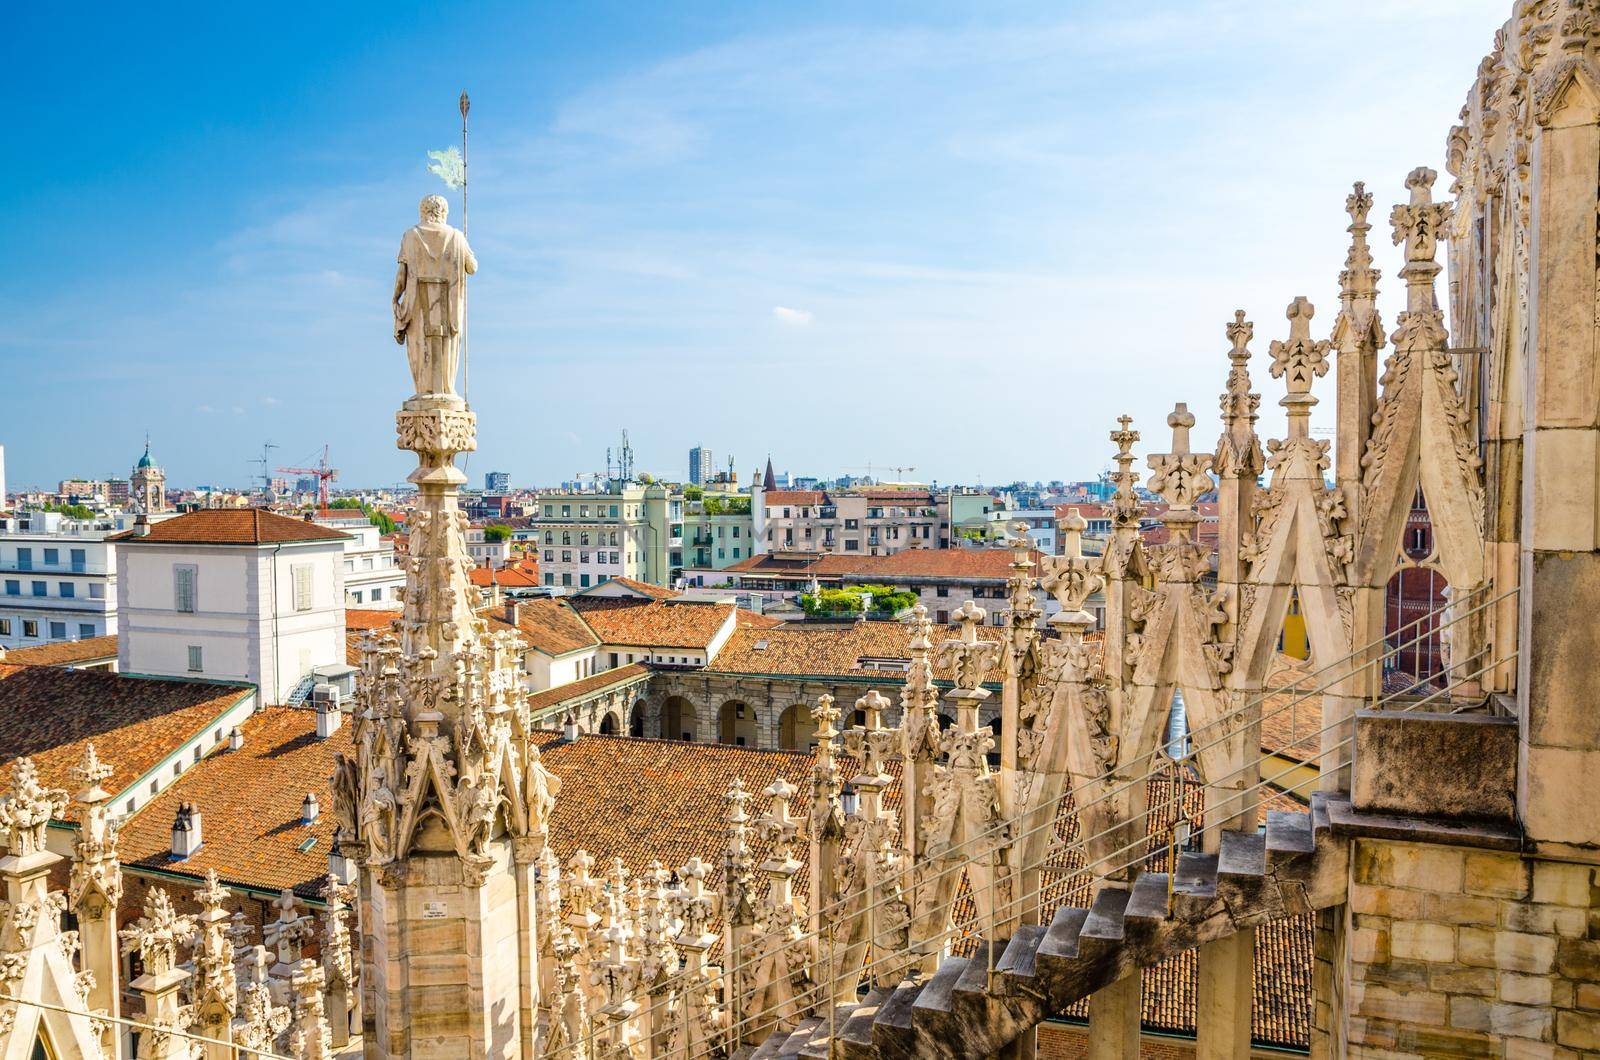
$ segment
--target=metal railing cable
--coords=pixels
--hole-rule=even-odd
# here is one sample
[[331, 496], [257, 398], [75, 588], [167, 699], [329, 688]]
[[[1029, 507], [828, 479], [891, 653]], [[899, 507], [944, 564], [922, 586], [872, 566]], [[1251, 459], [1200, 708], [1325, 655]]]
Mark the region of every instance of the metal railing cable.
[[187, 1032], [176, 1028], [128, 1018], [70, 1008], [39, 1000], [16, 997], [3, 997], [3, 1003], [26, 1005], [37, 1008], [86, 1018], [92, 1021], [114, 1024], [156, 1034], [166, 1034], [205, 1044], [226, 1046], [235, 1058], [246, 1055], [255, 1060], [297, 1060], [293, 1057], [237, 1043]]
[[[1389, 642], [1396, 632], [1416, 627], [1442, 614], [1459, 603], [1453, 601], [1371, 641], [1345, 655], [1297, 679], [1284, 688], [1266, 690], [1245, 704], [1189, 731], [1190, 736], [1227, 723], [1300, 683], [1359, 657], [1382, 645], [1386, 648], [1373, 658], [1362, 659], [1355, 668], [1306, 691], [1262, 715], [1258, 722], [1290, 709], [1375, 665], [1410, 646], [1437, 633], [1440, 627], [1433, 627], [1397, 643]], [[939, 860], [946, 863], [931, 875], [917, 878], [915, 887], [922, 889], [954, 873], [963, 871], [993, 855], [992, 843], [996, 838], [1006, 845], [1058, 825], [1053, 812], [1045, 821], [1019, 834], [1007, 834], [1015, 821], [999, 822], [941, 853]], [[1165, 763], [1114, 787], [1075, 808], [1078, 813], [1162, 774], [1168, 768]], [[1027, 811], [1029, 817], [1058, 809], [1066, 800], [1092, 787], [1105, 784], [1106, 780], [1096, 779], [1073, 787], [1045, 804]], [[1171, 805], [1174, 800], [1169, 800], [1077, 842], [1080, 848], [1094, 839], [1125, 828], [1143, 819], [1156, 809]], [[710, 978], [711, 982], [724, 981], [764, 959], [766, 955], [758, 952], [725, 969], [717, 969]], [[1451, 617], [1446, 626], [1462, 621], [1517, 592], [1514, 588], [1501, 595]], [[817, 910], [815, 917], [819, 922], [829, 922], [826, 914], [842, 910], [855, 899], [847, 894]], [[891, 894], [850, 912], [857, 915], [884, 907], [903, 898]], [[809, 930], [787, 946], [802, 946], [821, 942], [824, 936], [820, 930]], [[578, 1047], [599, 1037], [604, 1031], [597, 1030], [552, 1055], [574, 1054]], [[680, 973], [657, 985], [656, 990], [664, 990], [680, 983], [694, 982], [686, 974]], [[981, 852], [962, 860], [948, 861], [951, 855], [965, 848], [977, 848], [981, 846]], [[1185, 760], [1232, 737], [1226, 734], [1203, 747], [1191, 748]], [[1488, 590], [1486, 585], [1466, 594], [1467, 600]], [[1138, 758], [1149, 759], [1160, 757], [1160, 747]], [[941, 911], [954, 903], [954, 898], [933, 911]], [[1347, 724], [1349, 719], [1341, 719], [1337, 724]], [[696, 985], [704, 989], [704, 979]]]
[[[830, 967], [829, 980], [815, 982], [798, 996], [747, 1015], [728, 1028], [726, 1034], [733, 1036], [742, 1028], [752, 1025], [759, 1027], [760, 1023], [790, 1005], [804, 1006], [804, 999], [821, 994], [825, 988], [830, 1001], [837, 996], [839, 985], [854, 980], [859, 981], [863, 974], [882, 964], [893, 962], [898, 965], [909, 958], [923, 955], [910, 947], [868, 959], [865, 963], [833, 972]], [[1300, 767], [1290, 767], [1239, 792], [1241, 796], [1257, 789], [1272, 786], [1290, 794], [1300, 788], [1320, 781], [1320, 777], [1311, 777], [1285, 785], [1279, 785], [1277, 781], [1298, 771]], [[1150, 837], [1145, 835], [1136, 843], [1116, 850], [1094, 862], [1073, 870], [1062, 870], [1069, 878], [1093, 872], [1096, 868], [1139, 843], [1149, 845]], [[1115, 874], [1144, 862], [1160, 851], [1148, 851], [1138, 857], [1108, 870], [1103, 874], [1095, 873], [1090, 883], [1111, 882]], [[1217, 820], [1203, 824], [1200, 828], [1190, 833], [1192, 839], [1213, 830], [1220, 831], [1238, 815], [1220, 815]], [[1486, 665], [1461, 680], [1461, 684], [1468, 682], [1517, 657], [1519, 652], [1515, 651]], [[1307, 761], [1315, 761], [1354, 742], [1352, 735], [1323, 750]], [[990, 976], [994, 972], [995, 939], [979, 939], [986, 951]], [[1415, 712], [1422, 705], [1452, 690], [1448, 685], [1421, 702], [1409, 705], [1397, 713]], [[1031, 868], [1048, 871], [1048, 867], [1043, 861], [1036, 865], [1022, 865], [1013, 875], [1013, 879]], [[951, 924], [941, 932], [947, 939], [944, 945], [949, 946], [948, 936], [954, 935], [963, 925]], [[964, 896], [958, 893], [950, 901], [941, 905], [936, 911], [941, 911], [959, 902]], [[1270, 757], [1265, 755], [1243, 768], [1261, 764]], [[1011, 917], [1016, 915], [1015, 900], [1007, 904]], [[688, 1060], [711, 1055], [710, 1051], [692, 1055]], [[1176, 873], [1177, 864], [1168, 865], [1169, 872]], [[1136, 822], [1138, 817], [1122, 822], [1123, 826]], [[1455, 715], [1468, 707], [1464, 706], [1450, 712]], [[1325, 727], [1332, 728], [1345, 722], [1341, 721]], [[1386, 697], [1386, 702], [1394, 701], [1395, 696]], [[796, 940], [792, 945], [800, 945], [803, 940]], [[1309, 734], [1305, 739], [1321, 734]], [[1025, 902], [1031, 896], [1021, 896]], [[969, 928], [976, 925], [970, 923], [964, 926]], [[973, 938], [969, 931], [966, 937]]]
[[[1333, 669], [1368, 653], [1382, 645], [1383, 650], [1370, 658], [1363, 658], [1348, 672], [1331, 678], [1277, 706], [1253, 721], [1259, 722], [1293, 708], [1316, 695], [1321, 695], [1341, 683], [1380, 663], [1385, 658], [1396, 655], [1409, 647], [1437, 633], [1439, 629], [1464, 620], [1510, 596], [1514, 596], [1517, 589], [1513, 588], [1503, 594], [1452, 616], [1448, 622], [1434, 628], [1427, 628], [1412, 637], [1395, 642], [1391, 640], [1395, 633], [1417, 628], [1423, 623], [1428, 623], [1454, 607], [1458, 607], [1462, 600], [1453, 600], [1444, 607], [1435, 608], [1434, 612], [1423, 613], [1394, 631], [1387, 631], [1341, 657], [1296, 679], [1281, 689], [1263, 690], [1248, 702], [1189, 731], [1189, 737], [1226, 724], [1278, 695], [1282, 695], [1302, 682], [1324, 674]], [[960, 873], [994, 855], [994, 841], [1009, 845], [1046, 829], [1057, 828], [1056, 814], [1052, 813], [1049, 818], [1019, 834], [1009, 833], [1015, 821], [1003, 821], [980, 831], [959, 844], [940, 853], [939, 860], [947, 861], [929, 876], [918, 877], [915, 884], [919, 890], [940, 881], [950, 874]], [[1074, 808], [1079, 813], [1139, 785], [1143, 785], [1164, 772], [1169, 766], [1164, 762], [1152, 769], [1112, 787]], [[1062, 803], [1088, 789], [1106, 785], [1107, 781], [1097, 778], [1061, 793], [1049, 802], [1027, 811], [1026, 816], [1030, 817], [1053, 810], [1058, 810]], [[1153, 805], [1129, 820], [1121, 821], [1097, 833], [1077, 841], [1078, 848], [1107, 834], [1127, 828], [1156, 810], [1173, 805], [1173, 798], [1161, 804]], [[753, 953], [727, 969], [716, 969], [709, 982], [725, 981], [742, 971], [748, 969], [764, 959], [767, 954]], [[830, 922], [826, 914], [842, 912], [854, 899], [853, 895], [846, 895], [825, 905], [813, 914], [805, 914], [821, 922]], [[888, 895], [860, 908], [849, 909], [851, 914], [863, 914], [904, 899], [895, 895]], [[821, 930], [809, 930], [804, 934], [785, 946], [809, 946], [825, 940]], [[1221, 737], [1197, 748], [1193, 748], [1183, 757], [1187, 761], [1197, 754], [1232, 738], [1232, 733], [1225, 733]], [[571, 1054], [586, 1041], [593, 1041], [604, 1032], [598, 1030], [558, 1051], [556, 1055]], [[680, 983], [692, 983], [691, 978], [684, 974], [677, 974], [656, 986], [656, 990], [665, 990]], [[961, 860], [949, 861], [950, 855], [964, 849], [980, 849], [977, 853]], [[1481, 596], [1489, 586], [1480, 586], [1467, 594], [1464, 599]], [[1135, 759], [1157, 759], [1160, 755], [1160, 747]], [[959, 898], [953, 898], [947, 903], [941, 903], [934, 911], [948, 908]], [[1349, 724], [1349, 719], [1339, 719], [1334, 725]], [[1245, 769], [1266, 759], [1271, 756], [1262, 756], [1259, 761], [1246, 765]], [[1342, 745], [1335, 745], [1327, 751], [1330, 752]], [[1039, 866], [1030, 866], [1030, 868], [1046, 868], [1043, 864]], [[704, 980], [697, 985], [704, 989]]]

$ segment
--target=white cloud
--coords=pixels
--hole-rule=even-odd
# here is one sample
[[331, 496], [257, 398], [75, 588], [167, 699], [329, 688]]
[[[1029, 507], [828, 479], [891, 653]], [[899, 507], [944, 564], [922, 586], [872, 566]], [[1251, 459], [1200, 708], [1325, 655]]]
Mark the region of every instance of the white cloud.
[[244, 415], [245, 409], [241, 406], [235, 405], [230, 409], [234, 415]]
[[194, 409], [198, 413], [208, 415], [212, 414], [216, 411], [212, 406], [205, 404], [201, 404]]
[[280, 399], [272, 396], [262, 396], [260, 400], [262, 404], [271, 407], [279, 406], [281, 403]]
[[809, 311], [783, 306], [774, 306], [772, 311], [774, 316], [779, 322], [789, 326], [798, 327], [809, 325], [814, 320], [814, 314]]

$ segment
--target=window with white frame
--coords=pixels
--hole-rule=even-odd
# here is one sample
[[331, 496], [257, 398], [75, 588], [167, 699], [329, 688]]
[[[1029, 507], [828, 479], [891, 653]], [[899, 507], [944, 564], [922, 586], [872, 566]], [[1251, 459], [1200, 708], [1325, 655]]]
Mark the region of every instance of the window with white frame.
[[188, 645], [187, 654], [188, 671], [196, 673], [203, 672], [203, 650], [201, 645]]

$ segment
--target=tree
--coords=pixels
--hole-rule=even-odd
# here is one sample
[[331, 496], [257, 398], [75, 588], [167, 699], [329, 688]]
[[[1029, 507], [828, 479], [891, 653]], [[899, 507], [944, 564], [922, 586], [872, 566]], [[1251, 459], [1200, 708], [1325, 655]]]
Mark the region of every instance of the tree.
[[484, 540], [488, 542], [500, 542], [511, 538], [512, 531], [509, 526], [501, 524], [493, 524], [483, 528]]

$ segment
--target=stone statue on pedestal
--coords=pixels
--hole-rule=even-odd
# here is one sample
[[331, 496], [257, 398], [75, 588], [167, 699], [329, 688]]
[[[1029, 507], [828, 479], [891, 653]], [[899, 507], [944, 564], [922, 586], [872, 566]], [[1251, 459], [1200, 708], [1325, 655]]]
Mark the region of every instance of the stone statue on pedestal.
[[398, 267], [393, 296], [395, 342], [405, 345], [417, 396], [456, 396], [454, 381], [458, 370], [464, 310], [465, 277], [476, 272], [477, 264], [463, 232], [447, 224], [448, 204], [441, 195], [429, 195], [420, 202], [420, 222], [404, 234], [398, 255]]

